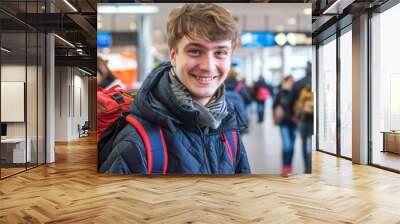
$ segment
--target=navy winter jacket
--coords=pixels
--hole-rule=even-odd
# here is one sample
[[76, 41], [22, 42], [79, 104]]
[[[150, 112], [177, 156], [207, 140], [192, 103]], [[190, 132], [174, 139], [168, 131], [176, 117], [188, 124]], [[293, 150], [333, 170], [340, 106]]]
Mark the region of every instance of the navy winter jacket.
[[293, 107], [294, 109], [293, 94], [293, 90], [288, 90], [280, 88], [280, 89], [273, 104], [273, 109], [274, 109], [279, 105], [283, 108], [284, 114], [284, 116], [281, 125], [297, 126], [294, 120], [294, 114]]
[[[195, 111], [189, 111], [185, 108], [179, 107], [170, 87], [168, 74], [171, 67], [170, 63], [165, 63], [157, 68], [147, 77], [137, 95], [131, 107], [131, 113], [136, 116], [158, 125], [163, 129], [168, 150], [168, 162], [167, 173], [172, 174], [233, 174], [237, 173], [246, 174], [251, 173], [246, 152], [240, 137], [239, 130], [241, 124], [232, 105], [228, 102], [228, 114], [217, 129], [205, 128], [198, 127], [198, 113]], [[117, 135], [113, 144], [112, 150], [107, 159], [100, 167], [100, 172], [111, 173], [147, 173], [147, 166], [146, 151], [142, 140], [140, 136], [132, 125], [127, 124]], [[238, 148], [236, 160], [232, 166], [226, 146], [220, 134], [231, 130], [236, 130], [238, 134]], [[161, 103], [155, 103], [154, 99]]]

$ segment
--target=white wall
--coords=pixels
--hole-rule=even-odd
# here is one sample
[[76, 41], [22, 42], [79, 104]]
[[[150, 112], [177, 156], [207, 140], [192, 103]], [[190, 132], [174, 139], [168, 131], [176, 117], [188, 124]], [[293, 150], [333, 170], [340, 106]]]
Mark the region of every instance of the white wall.
[[[55, 38], [53, 34], [50, 33], [46, 35], [46, 75], [45, 79], [46, 85], [46, 130], [46, 163], [55, 162], [55, 125], [56, 125], [55, 120], [55, 94], [56, 90], [55, 85], [55, 76], [56, 78], [55, 69], [55, 42], [54, 38]], [[54, 11], [54, 7], [48, 0], [46, 3], [46, 7], [50, 9], [50, 12]]]
[[78, 128], [78, 124], [83, 125], [88, 119], [88, 81], [87, 77], [82, 77], [83, 73], [76, 69], [69, 67], [56, 67], [56, 79], [55, 110], [56, 128], [55, 141], [68, 141], [79, 138]]
[[2, 107], [1, 114], [1, 122], [25, 122], [24, 114], [24, 110], [25, 106], [24, 104], [25, 100], [25, 82], [11, 82], [1, 81], [1, 109]]
[[[1, 68], [1, 80], [4, 81], [18, 81], [25, 82], [26, 68], [24, 64], [24, 66], [20, 65], [2, 65]], [[7, 136], [10, 137], [25, 137], [25, 122], [7, 122]], [[28, 66], [28, 73], [32, 68]], [[0, 108], [3, 110], [7, 110], [7, 108]]]
[[73, 87], [74, 91], [72, 92], [73, 96], [71, 96], [74, 101], [73, 103], [74, 107], [72, 111], [72, 118], [71, 123], [72, 121], [71, 128], [72, 126], [71, 132], [72, 138], [77, 138], [79, 137], [78, 128], [78, 123], [81, 127], [83, 125], [85, 121], [88, 121], [88, 81], [87, 77], [83, 77], [81, 72], [80, 71], [75, 69], [74, 72], [74, 80], [73, 84], [74, 88]]
[[[26, 67], [21, 65], [2, 65], [1, 68], [1, 80], [4, 81], [20, 81], [25, 82]], [[25, 123], [23, 122], [7, 122], [7, 136], [10, 137], [25, 137]], [[5, 110], [8, 108], [1, 108], [1, 110]]]
[[317, 88], [316, 83], [316, 77], [317, 73], [316, 68], [317, 61], [316, 60], [317, 52], [316, 47], [314, 44], [312, 47], [312, 89], [314, 97], [314, 118], [313, 127], [314, 133], [312, 137], [312, 149], [316, 149], [316, 130], [317, 124], [316, 120], [317, 112], [316, 114], [317, 108], [317, 104], [320, 102], [317, 102], [316, 93], [317, 93], [316, 88]]
[[[43, 79], [44, 75], [41, 67], [20, 65], [16, 64], [7, 64], [1, 66], [2, 82], [10, 81], [11, 82], [23, 82], [26, 84], [26, 101], [22, 102], [23, 106], [15, 110], [19, 110], [23, 117], [26, 111], [26, 121], [24, 117], [22, 122], [7, 122], [7, 137], [14, 138], [12, 137], [21, 138], [27, 136], [31, 143], [31, 149], [32, 161], [36, 163], [36, 158], [39, 158], [39, 163], [44, 163], [44, 153], [45, 148], [44, 135], [45, 134], [44, 127], [45, 123], [44, 116], [44, 84]], [[12, 113], [16, 113], [11, 107], [1, 107], [2, 112]], [[18, 92], [24, 95], [24, 88]], [[1, 89], [3, 94], [11, 94], [3, 92], [5, 89]], [[6, 95], [2, 95], [2, 98], [8, 96]], [[37, 157], [37, 152], [40, 155]]]
[[[68, 105], [64, 102], [69, 99], [66, 97], [61, 98], [59, 97], [65, 94], [66, 91], [68, 93], [68, 84], [67, 75], [63, 75], [67, 73], [67, 68], [65, 67], [56, 67], [54, 72], [58, 75], [55, 76], [55, 102], [55, 122], [56, 126], [55, 131], [55, 140], [57, 141], [61, 141], [66, 140], [61, 137], [67, 135], [67, 128], [66, 119], [63, 119], [64, 116], [68, 116], [68, 111], [66, 114], [64, 107]], [[65, 92], [65, 88], [67, 88], [67, 89]]]
[[[25, 82], [25, 78], [26, 70], [25, 72], [26, 67], [21, 65], [2, 65], [1, 68], [1, 75], [2, 81], [21, 81]], [[29, 70], [29, 65], [28, 68]]]

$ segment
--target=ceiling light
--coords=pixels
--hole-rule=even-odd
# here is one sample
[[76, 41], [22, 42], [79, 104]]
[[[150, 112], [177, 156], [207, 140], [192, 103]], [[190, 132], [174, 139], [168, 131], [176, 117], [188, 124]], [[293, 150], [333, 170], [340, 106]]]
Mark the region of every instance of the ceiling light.
[[93, 75], [91, 73], [78, 67], [78, 71], [79, 70], [84, 73], [89, 75]]
[[286, 43], [287, 39], [285, 34], [284, 33], [280, 33], [275, 36], [275, 41], [278, 45], [282, 46]]
[[288, 33], [287, 36], [287, 40], [290, 45], [295, 46], [297, 42], [296, 39], [296, 35], [293, 33]]
[[73, 11], [78, 12], [78, 10], [69, 2], [67, 1], [69, 0], [64, 0], [64, 1]]
[[298, 33], [294, 36], [296, 36], [296, 43], [299, 44], [305, 44], [307, 37], [304, 33]]
[[119, 5], [113, 4], [102, 4], [97, 7], [98, 14], [140, 14], [157, 13], [158, 11], [158, 7], [154, 6], [146, 5], [141, 5], [121, 4], [117, 4]]
[[293, 18], [289, 18], [288, 20], [288, 24], [291, 25], [295, 25], [296, 24], [296, 20]]
[[68, 45], [74, 48], [75, 48], [75, 45], [74, 45], [68, 41], [56, 34], [54, 34], [54, 36], [61, 40]]
[[354, 0], [337, 0], [332, 3], [322, 14], [326, 15], [327, 14], [342, 14], [344, 9], [346, 8], [354, 2], [356, 1]]
[[12, 51], [6, 48], [2, 47], [0, 49], [5, 52], [8, 53], [10, 53]]
[[306, 8], [303, 10], [303, 14], [306, 15], [311, 15], [312, 13], [312, 9], [310, 8]]
[[338, 0], [336, 1], [330, 6], [325, 10], [324, 11], [322, 14], [326, 14], [330, 13], [332, 9], [336, 9], [337, 5], [340, 1]]

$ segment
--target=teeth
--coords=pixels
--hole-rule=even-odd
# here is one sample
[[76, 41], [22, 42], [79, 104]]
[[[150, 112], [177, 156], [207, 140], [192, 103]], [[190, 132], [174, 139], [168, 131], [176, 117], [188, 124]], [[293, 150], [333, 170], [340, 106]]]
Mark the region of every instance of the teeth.
[[209, 81], [213, 80], [213, 77], [202, 77], [196, 76], [196, 79], [202, 81]]

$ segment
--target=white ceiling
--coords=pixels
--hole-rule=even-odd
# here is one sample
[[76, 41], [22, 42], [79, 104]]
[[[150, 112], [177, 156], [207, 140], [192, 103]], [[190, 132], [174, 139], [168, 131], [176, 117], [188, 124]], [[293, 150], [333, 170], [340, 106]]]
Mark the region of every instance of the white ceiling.
[[[303, 10], [308, 7], [311, 7], [311, 4], [287, 3], [286, 4], [280, 3], [225, 3], [223, 4], [219, 4], [231, 11], [232, 14], [239, 19], [240, 28], [244, 31], [276, 31], [278, 25], [283, 27], [283, 31], [311, 31], [312, 26], [311, 19], [311, 15], [304, 15]], [[183, 5], [178, 3], [168, 4], [151, 4], [157, 6], [159, 9], [159, 14], [152, 16], [154, 29], [158, 29], [165, 30], [165, 21], [171, 9], [178, 6]], [[289, 17], [296, 20], [296, 24], [292, 25], [288, 24]]]
[[[238, 18], [241, 31], [302, 31], [311, 32], [311, 15], [305, 15], [303, 12], [305, 8], [310, 8], [312, 3], [223, 3], [222, 5], [232, 12], [233, 15]], [[125, 31], [132, 30], [132, 21], [134, 24], [134, 14], [129, 15], [119, 15], [115, 17], [110, 15], [101, 15], [102, 27], [99, 29]], [[165, 33], [165, 25], [168, 14], [172, 8], [182, 5], [181, 3], [144, 3], [147, 5], [153, 5], [159, 8], [158, 14], [150, 14], [153, 21], [153, 30], [159, 30]], [[291, 18], [295, 20], [297, 24], [289, 24], [288, 21]], [[276, 30], [280, 28], [283, 30]]]

